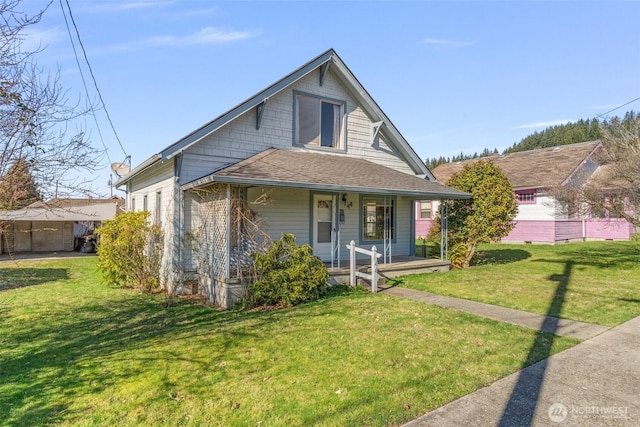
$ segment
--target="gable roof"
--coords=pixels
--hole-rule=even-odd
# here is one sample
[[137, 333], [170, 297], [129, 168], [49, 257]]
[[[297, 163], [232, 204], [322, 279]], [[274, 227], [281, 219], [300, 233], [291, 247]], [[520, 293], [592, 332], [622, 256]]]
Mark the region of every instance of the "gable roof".
[[481, 160], [490, 160], [501, 169], [509, 181], [514, 190], [522, 189], [545, 188], [555, 187], [563, 184], [575, 174], [579, 167], [588, 161], [601, 146], [599, 141], [579, 143], [512, 153], [501, 155], [496, 155], [463, 161], [442, 164], [433, 169], [433, 173], [440, 183], [445, 183], [455, 174], [461, 171], [465, 166]]
[[241, 115], [265, 102], [273, 96], [320, 67], [329, 67], [336, 72], [337, 76], [366, 112], [376, 121], [382, 122], [384, 126], [381, 131], [390, 137], [390, 142], [416, 174], [428, 176], [434, 180], [434, 177], [414, 150], [341, 59], [333, 49], [329, 49], [320, 55], [248, 99], [170, 145], [135, 168], [128, 174], [117, 181], [115, 186], [121, 186], [143, 170], [157, 162], [170, 159]]
[[405, 173], [362, 159], [329, 154], [294, 150], [280, 150], [272, 148], [185, 185], [181, 188], [186, 190], [207, 185], [211, 183], [228, 183], [302, 188], [341, 192], [354, 192], [376, 194], [402, 195], [419, 198], [469, 198], [469, 194], [450, 188], [436, 182]]

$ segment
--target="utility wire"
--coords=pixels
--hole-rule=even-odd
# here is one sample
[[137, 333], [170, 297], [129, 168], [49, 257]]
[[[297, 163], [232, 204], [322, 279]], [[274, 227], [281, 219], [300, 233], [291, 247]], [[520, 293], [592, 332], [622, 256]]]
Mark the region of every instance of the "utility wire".
[[597, 116], [595, 117], [600, 118], [610, 113], [623, 107], [639, 100], [640, 100], [640, 97], [634, 99], [608, 111]]
[[[74, 53], [75, 58], [80, 74], [84, 89], [88, 99], [90, 99], [90, 95], [87, 86], [83, 71], [79, 61], [77, 52], [73, 37], [71, 32], [65, 11], [61, 0], [60, 1], [60, 5], [62, 10], [65, 23], [69, 36], [71, 45]], [[113, 163], [109, 155], [108, 149], [104, 141], [100, 127], [95, 113], [95, 109], [91, 106], [90, 110], [97, 128], [100, 140], [105, 150], [105, 153], [110, 164]]]
[[[82, 50], [85, 61], [88, 67], [89, 72], [91, 76], [101, 104], [104, 110], [109, 123], [113, 131], [117, 141], [119, 145], [126, 157], [129, 157], [118, 135], [112, 120], [109, 114], [100, 91], [94, 74], [92, 68], [90, 64], [83, 44], [75, 21], [70, 8], [69, 1], [65, 0], [67, 7], [70, 19], [74, 27], [79, 44]], [[61, 4], [62, 6], [62, 0], [60, 0]]]

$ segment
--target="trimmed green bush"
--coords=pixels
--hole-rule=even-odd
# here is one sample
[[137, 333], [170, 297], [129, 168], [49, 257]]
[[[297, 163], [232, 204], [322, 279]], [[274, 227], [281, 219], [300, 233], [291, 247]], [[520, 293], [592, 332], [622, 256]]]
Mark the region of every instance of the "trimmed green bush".
[[286, 233], [280, 239], [274, 242], [270, 249], [264, 253], [253, 253], [252, 257], [258, 278], [249, 288], [248, 304], [253, 307], [264, 305], [270, 305], [287, 307], [319, 299], [327, 293], [329, 274], [325, 265], [319, 258], [313, 255], [313, 249], [308, 245], [297, 246], [294, 234]]

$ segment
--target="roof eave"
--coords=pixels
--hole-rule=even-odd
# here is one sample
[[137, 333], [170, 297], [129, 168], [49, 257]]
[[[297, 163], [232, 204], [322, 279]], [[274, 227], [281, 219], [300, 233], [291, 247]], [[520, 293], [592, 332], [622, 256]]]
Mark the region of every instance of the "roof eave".
[[117, 188], [125, 184], [129, 181], [135, 176], [154, 164], [162, 160], [161, 154], [155, 154], [149, 158], [135, 168], [124, 176], [119, 178], [113, 186]]
[[360, 98], [362, 104], [370, 106], [371, 112], [386, 124], [385, 130], [396, 144], [404, 159], [410, 162], [415, 173], [427, 176], [433, 181], [435, 178], [411, 146], [368, 92], [338, 55], [334, 51], [334, 62], [348, 82], [353, 87], [357, 89], [355, 94]]
[[256, 185], [272, 187], [303, 188], [301, 189], [328, 191], [372, 194], [393, 195], [399, 195], [418, 198], [461, 199], [466, 199], [471, 198], [471, 194], [460, 192], [440, 192], [428, 191], [402, 190], [383, 188], [371, 188], [356, 186], [347, 186], [331, 184], [309, 183], [273, 180], [252, 178], [210, 176], [184, 185], [180, 188], [185, 191], [215, 183], [248, 185]]
[[171, 158], [203, 138], [214, 132], [237, 117], [254, 108], [266, 100], [307, 75], [312, 72], [323, 64], [331, 60], [336, 53], [332, 48], [317, 57], [271, 85], [210, 122], [199, 128], [163, 150], [160, 154], [164, 160]]

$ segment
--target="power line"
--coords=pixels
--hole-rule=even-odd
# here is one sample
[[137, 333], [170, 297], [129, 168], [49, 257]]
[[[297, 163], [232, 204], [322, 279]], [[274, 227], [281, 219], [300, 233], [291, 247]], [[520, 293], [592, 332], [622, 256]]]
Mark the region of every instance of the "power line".
[[640, 100], [640, 97], [639, 97], [632, 100], [610, 110], [597, 116], [596, 117], [596, 118], [600, 118], [610, 113], [623, 107], [639, 100]]
[[[70, 38], [70, 42], [74, 53], [75, 60], [79, 70], [84, 89], [88, 100], [90, 96], [87, 86], [83, 71], [79, 61], [77, 52], [72, 34], [69, 25], [62, 1], [60, 0], [60, 5], [62, 10], [65, 23]], [[104, 141], [100, 127], [93, 106], [91, 106], [90, 110], [97, 128], [100, 140], [105, 150], [105, 153], [111, 165], [112, 161], [109, 155], [108, 149]]]
[[[72, 23], [75, 30], [77, 39], [80, 46], [91, 77], [98, 95], [99, 100], [104, 110], [109, 123], [112, 129], [116, 139], [125, 156], [129, 156], [128, 155], [118, 135], [112, 120], [109, 114], [100, 91], [94, 74], [91, 66], [88, 59], [84, 46], [80, 37], [79, 31], [71, 11], [70, 5], [68, 0], [65, 0], [67, 7], [70, 19]], [[62, 8], [62, 0], [60, 0], [61, 6]], [[66, 21], [66, 15], [65, 17], [65, 23]], [[64, 7], [63, 12], [64, 14]], [[75, 47], [74, 50], [75, 53]]]

